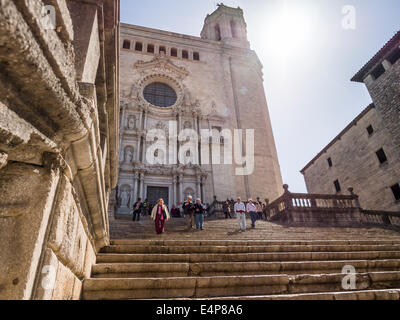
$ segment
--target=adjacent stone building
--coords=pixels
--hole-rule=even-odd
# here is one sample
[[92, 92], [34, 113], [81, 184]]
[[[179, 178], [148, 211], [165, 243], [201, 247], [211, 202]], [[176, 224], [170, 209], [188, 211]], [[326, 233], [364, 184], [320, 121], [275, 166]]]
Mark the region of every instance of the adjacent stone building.
[[1, 0], [0, 5], [0, 243], [0, 299], [80, 299], [83, 278], [88, 278], [98, 250], [109, 243], [109, 229], [107, 212], [110, 190], [116, 186], [118, 170], [119, 88], [119, 0], [34, 0]]
[[324, 193], [347, 192], [347, 188], [351, 186], [360, 197], [361, 206], [365, 209], [377, 210], [400, 211], [400, 71], [400, 31], [352, 78], [352, 81], [360, 82], [365, 84], [374, 102], [369, 106], [355, 119], [301, 171], [304, 176], [307, 187], [308, 193]]
[[[117, 194], [117, 213], [124, 214], [130, 213], [134, 202], [140, 197], [153, 203], [162, 196], [170, 207], [188, 196], [201, 197], [204, 202], [212, 202], [214, 195], [221, 199], [239, 196], [244, 198], [255, 197], [274, 199], [282, 193], [282, 180], [263, 84], [262, 66], [255, 52], [250, 49], [242, 10], [220, 5], [216, 11], [206, 17], [201, 37], [191, 36], [126, 24], [121, 24], [121, 101], [120, 146], [119, 154], [120, 166]], [[177, 135], [186, 129], [194, 129], [199, 135], [202, 129], [215, 129], [215, 134], [211, 140], [212, 144], [220, 146], [222, 156], [224, 146], [231, 141], [226, 137], [218, 135], [225, 129], [255, 129], [255, 170], [249, 175], [237, 175], [235, 170], [241, 165], [234, 164], [215, 164], [209, 159], [202, 159], [200, 139], [196, 141], [190, 140], [193, 148], [188, 148], [183, 134], [183, 140]], [[156, 129], [166, 133], [166, 148], [156, 148], [153, 139], [148, 139], [149, 132]], [[172, 152], [174, 145], [185, 155], [182, 160]], [[171, 123], [176, 123], [177, 134], [171, 133]], [[158, 158], [155, 162], [148, 161], [149, 154]], [[248, 137], [243, 130], [243, 137]]]

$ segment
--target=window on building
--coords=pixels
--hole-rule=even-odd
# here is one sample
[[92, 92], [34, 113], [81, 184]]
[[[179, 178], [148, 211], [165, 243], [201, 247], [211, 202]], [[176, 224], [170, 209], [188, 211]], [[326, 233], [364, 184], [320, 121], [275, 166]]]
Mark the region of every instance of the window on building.
[[374, 132], [374, 127], [373, 129], [372, 125], [370, 125], [367, 127], [367, 131], [369, 135], [372, 135]]
[[147, 52], [150, 53], [154, 53], [154, 45], [152, 44], [148, 44], [147, 48]]
[[142, 42], [136, 42], [135, 47], [135, 51], [143, 51], [143, 46]]
[[387, 157], [383, 149], [382, 148], [376, 152], [376, 154], [381, 164], [385, 163], [386, 161], [387, 163]]
[[197, 61], [201, 60], [200, 59], [200, 54], [198, 52], [194, 52], [193, 55], [193, 59]]
[[218, 23], [215, 27], [215, 33], [216, 39], [217, 41], [221, 41], [221, 33], [219, 24]]
[[398, 183], [394, 185], [391, 188], [391, 189], [396, 200], [400, 200], [400, 186]]
[[166, 50], [165, 46], [160, 46], [159, 49], [159, 53], [163, 53], [166, 54]]
[[187, 50], [183, 50], [182, 53], [182, 58], [184, 59], [188, 59], [189, 58], [189, 54]]
[[129, 40], [124, 40], [123, 43], [123, 48], [126, 49], [130, 49], [131, 43]]
[[231, 32], [233, 38], [237, 38], [236, 24], [235, 21], [231, 20], [230, 22]]
[[171, 87], [166, 84], [158, 82], [147, 85], [143, 91], [143, 95], [146, 100], [153, 105], [161, 107], [169, 107], [175, 104], [177, 100], [177, 96], [175, 91]]
[[385, 73], [385, 70], [382, 64], [379, 64], [371, 73], [374, 78], [377, 79], [383, 74]]
[[340, 180], [335, 180], [334, 183], [334, 187], [335, 185], [336, 192], [340, 192], [341, 191], [341, 187], [339, 181]]
[[400, 49], [398, 48], [393, 52], [391, 53], [387, 59], [392, 65], [396, 63], [400, 58]]
[[333, 165], [332, 159], [330, 158], [327, 159], [329, 167], [332, 167]]
[[177, 49], [175, 48], [171, 48], [171, 56], [176, 57], [178, 56]]
[[186, 157], [190, 157], [191, 155], [191, 153], [189, 149], [186, 153]]

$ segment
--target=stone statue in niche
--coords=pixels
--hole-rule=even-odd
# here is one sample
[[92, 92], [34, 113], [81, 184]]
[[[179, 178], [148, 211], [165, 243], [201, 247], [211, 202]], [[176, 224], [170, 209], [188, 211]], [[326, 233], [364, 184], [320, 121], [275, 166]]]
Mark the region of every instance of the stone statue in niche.
[[217, 112], [217, 107], [215, 102], [213, 100], [211, 107], [211, 112], [209, 113], [216, 114]]
[[200, 109], [201, 108], [200, 103], [201, 102], [197, 99], [196, 99], [193, 105], [195, 109]]
[[163, 121], [158, 121], [155, 126], [155, 129], [157, 129], [161, 130], [166, 131], [166, 127], [165, 123], [161, 122]]
[[136, 129], [136, 117], [133, 115], [132, 115], [128, 117], [128, 129]]
[[183, 101], [184, 105], [191, 105], [192, 99], [191, 95], [189, 91], [189, 90], [186, 89], [184, 95]]
[[135, 84], [133, 84], [130, 90], [129, 97], [135, 99], [138, 97], [139, 89], [137, 85]]
[[129, 202], [130, 198], [130, 194], [128, 190], [126, 189], [125, 189], [121, 192], [120, 201], [120, 207], [126, 208], [127, 207], [128, 207]]
[[131, 147], [127, 147], [125, 150], [125, 154], [124, 158], [125, 162], [130, 163], [133, 161], [133, 151]]
[[185, 121], [183, 128], [184, 129], [192, 129], [192, 125], [190, 121]]

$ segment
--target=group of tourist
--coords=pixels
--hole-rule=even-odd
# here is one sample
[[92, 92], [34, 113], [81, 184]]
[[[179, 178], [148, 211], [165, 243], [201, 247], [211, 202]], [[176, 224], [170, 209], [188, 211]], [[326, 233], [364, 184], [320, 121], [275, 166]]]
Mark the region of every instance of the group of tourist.
[[[267, 206], [264, 202], [263, 204], [257, 197], [257, 201], [253, 202], [253, 199], [248, 199], [256, 206], [257, 220], [267, 220], [268, 215], [267, 212]], [[226, 219], [231, 219], [233, 218], [232, 213], [232, 209], [233, 209], [236, 202], [232, 198], [231, 200], [227, 199], [223, 204], [223, 211]]]
[[[133, 207], [133, 221], [140, 221], [140, 217], [147, 211], [151, 214], [151, 218], [155, 223], [155, 229], [157, 234], [161, 234], [164, 232], [165, 224], [172, 216], [176, 217], [181, 215], [178, 207], [173, 206], [170, 213], [162, 198], [158, 200], [157, 204], [153, 206], [147, 202], [147, 198], [143, 203], [140, 197]], [[263, 218], [264, 212], [264, 205], [258, 201], [254, 202], [251, 198], [246, 205], [242, 202], [239, 196], [233, 206], [233, 210], [236, 215], [240, 232], [246, 231], [246, 212], [250, 215], [251, 223], [251, 227], [255, 228], [256, 221]], [[181, 206], [184, 216], [186, 220], [187, 230], [190, 231], [194, 229], [198, 231], [203, 230], [204, 224], [204, 217], [207, 210], [207, 206], [201, 203], [201, 199], [199, 197], [194, 204], [191, 196], [188, 196], [186, 201]], [[227, 200], [223, 205], [224, 214], [226, 218], [232, 218], [231, 211], [232, 200]]]
[[[164, 204], [164, 200], [160, 198], [155, 206], [153, 206], [147, 202], [147, 198], [143, 203], [141, 198], [138, 198], [138, 201], [135, 202], [133, 208], [133, 221], [140, 221], [140, 217], [145, 214], [146, 208], [149, 208], [151, 213], [151, 218], [155, 223], [155, 228], [158, 235], [164, 232], [165, 222], [169, 220], [172, 216], [177, 217], [181, 217], [180, 211], [178, 207], [173, 206], [170, 213], [167, 206]], [[201, 199], [199, 197], [194, 204], [192, 201], [192, 197], [188, 196], [187, 200], [182, 204], [182, 208], [187, 225], [189, 231], [195, 227], [196, 230], [203, 230], [204, 220], [204, 214], [206, 213], [207, 207], [201, 203]]]
[[[249, 213], [251, 221], [251, 226], [254, 230], [256, 221], [262, 218], [263, 213], [262, 208], [262, 203], [258, 202], [253, 203], [253, 199], [249, 199], [247, 204], [246, 205], [242, 202], [240, 196], [239, 198], [238, 196], [237, 201], [234, 205], [234, 211], [236, 215], [238, 222], [239, 228], [239, 232], [243, 232], [246, 231], [246, 212]], [[230, 206], [228, 206], [229, 212], [230, 210]]]

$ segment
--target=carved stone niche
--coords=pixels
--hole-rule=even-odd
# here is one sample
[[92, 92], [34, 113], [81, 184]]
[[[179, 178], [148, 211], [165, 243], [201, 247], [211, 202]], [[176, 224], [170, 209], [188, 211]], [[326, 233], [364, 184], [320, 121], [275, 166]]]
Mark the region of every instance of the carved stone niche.
[[191, 121], [185, 121], [183, 125], [183, 129], [192, 129], [192, 125]]
[[118, 199], [119, 207], [124, 208], [128, 208], [130, 204], [131, 196], [131, 187], [128, 185], [124, 185], [120, 187], [119, 195]]
[[134, 130], [137, 129], [137, 120], [135, 115], [129, 115], [127, 118], [126, 128], [130, 130]]
[[134, 148], [131, 146], [126, 146], [124, 150], [124, 157], [123, 162], [126, 163], [132, 163], [134, 159]]

